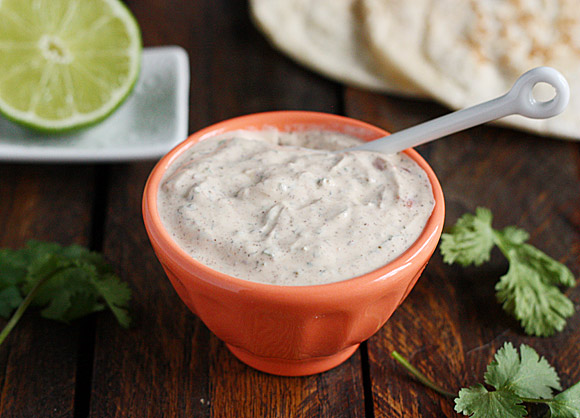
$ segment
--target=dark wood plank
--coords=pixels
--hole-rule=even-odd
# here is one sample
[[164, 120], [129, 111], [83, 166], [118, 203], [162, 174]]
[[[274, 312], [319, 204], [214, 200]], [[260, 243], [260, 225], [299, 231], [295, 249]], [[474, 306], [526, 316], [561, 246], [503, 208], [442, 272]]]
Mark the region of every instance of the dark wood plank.
[[[428, 375], [452, 391], [482, 381], [483, 373], [493, 354], [507, 340], [518, 346], [522, 343], [532, 346], [557, 368], [565, 388], [580, 380], [580, 370], [577, 366], [580, 355], [580, 313], [574, 316], [564, 331], [551, 338], [539, 338], [526, 336], [517, 322], [506, 315], [495, 301], [494, 284], [507, 268], [505, 260], [495, 251], [490, 263], [478, 268], [465, 269], [443, 264], [437, 251], [414, 290], [381, 331], [368, 342], [375, 417], [408, 416], [455, 416], [452, 403], [412, 380], [389, 356], [391, 350], [397, 350]], [[547, 139], [507, 129], [488, 127], [479, 127], [418, 148], [439, 176], [446, 199], [447, 210], [446, 223], [451, 226], [465, 211], [472, 211], [478, 206], [490, 207], [495, 216], [494, 225], [501, 228], [514, 223], [531, 233], [531, 242], [571, 268], [577, 278], [580, 274], [580, 144]], [[426, 102], [391, 98], [350, 89], [346, 95], [346, 114], [396, 131], [446, 112], [445, 108]], [[577, 307], [580, 302], [580, 286], [566, 292]]]
[[[153, 417], [211, 416], [216, 417], [247, 416], [281, 416], [364, 417], [364, 405], [360, 357], [358, 353], [335, 370], [318, 376], [301, 378], [282, 378], [257, 372], [240, 363], [178, 299], [161, 269], [147, 241], [140, 214], [141, 192], [151, 165], [116, 166], [112, 172], [104, 245], [104, 252], [119, 268], [134, 290], [133, 316], [137, 319], [135, 325], [129, 332], [116, 327], [112, 318], [98, 317], [94, 374], [90, 417], [122, 417], [126, 416]], [[339, 86], [299, 67], [272, 49], [250, 24], [245, 2], [218, 1], [180, 2], [169, 8], [164, 1], [127, 1], [143, 28], [145, 45], [178, 44], [186, 48], [190, 55], [191, 69], [190, 127], [192, 131], [224, 119], [243, 114], [279, 109], [305, 109], [333, 112], [341, 111], [341, 91]]]
[[248, 367], [232, 356], [222, 342], [213, 337], [211, 355], [211, 397], [213, 417], [227, 418], [236, 416], [261, 417], [364, 417], [363, 390], [361, 375], [361, 362], [359, 350], [343, 364], [327, 372], [313, 376], [291, 378], [268, 375]]
[[340, 113], [340, 91], [334, 83], [298, 66], [269, 46], [267, 42], [253, 26], [249, 18], [246, 1], [208, 0], [189, 2], [168, 2], [160, 0], [141, 1], [129, 0], [125, 1], [134, 13], [141, 27], [145, 46], [176, 44], [185, 48], [189, 54], [191, 78], [190, 99], [190, 127], [193, 131], [222, 120], [248, 113], [275, 110], [315, 110]]
[[[66, 245], [74, 243], [90, 245], [91, 217], [94, 195], [94, 171], [92, 167], [11, 165], [1, 164], [0, 170], [0, 247], [20, 248], [29, 239], [56, 241]], [[37, 312], [29, 312], [24, 316], [0, 349], [1, 388], [0, 407], [0, 417], [73, 417], [80, 331], [78, 322], [69, 326], [40, 318]]]
[[339, 86], [299, 66], [272, 48], [251, 23], [247, 8], [247, 2], [217, 1], [206, 0], [196, 2], [187, 15], [194, 23], [185, 26], [192, 42], [184, 45], [189, 52], [192, 63], [192, 86], [190, 106], [190, 127], [194, 130], [219, 121], [244, 114], [276, 110], [311, 110], [337, 113], [341, 111], [341, 91]]
[[150, 163], [117, 166], [111, 169], [111, 178], [104, 244], [104, 253], [120, 270], [121, 276], [130, 283], [133, 291], [132, 315], [134, 322], [130, 330], [119, 328], [112, 316], [98, 317], [90, 415], [96, 417], [149, 417], [208, 416], [209, 411], [203, 400], [208, 399], [208, 332], [179, 299], [165, 276], [148, 242], [141, 218], [140, 202], [145, 180], [152, 167]]

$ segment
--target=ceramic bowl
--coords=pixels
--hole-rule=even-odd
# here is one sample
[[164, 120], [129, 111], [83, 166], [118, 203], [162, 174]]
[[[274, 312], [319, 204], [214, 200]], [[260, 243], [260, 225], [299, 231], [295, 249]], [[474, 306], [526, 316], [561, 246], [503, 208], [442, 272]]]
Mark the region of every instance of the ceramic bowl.
[[435, 200], [434, 210], [418, 240], [405, 252], [395, 260], [376, 270], [358, 277], [334, 283], [310, 286], [281, 286], [258, 283], [233, 277], [214, 270], [193, 259], [173, 241], [161, 222], [157, 207], [158, 190], [165, 172], [177, 158], [197, 143], [217, 134], [240, 129], [259, 129], [275, 127], [281, 130], [318, 129], [337, 131], [357, 136], [364, 140], [371, 140], [388, 134], [384, 130], [357, 120], [325, 113], [297, 111], [281, 111], [254, 114], [227, 120], [204, 129], [192, 135], [162, 158], [152, 171], [145, 187], [143, 201], [143, 216], [148, 235], [157, 256], [175, 289], [182, 300], [230, 350], [241, 361], [261, 371], [279, 375], [295, 376], [313, 374], [329, 370], [349, 358], [361, 343], [381, 328], [413, 288], [437, 246], [444, 222], [444, 197], [439, 183], [433, 171], [416, 151], [406, 149], [405, 153], [418, 163], [427, 174], [432, 186]]

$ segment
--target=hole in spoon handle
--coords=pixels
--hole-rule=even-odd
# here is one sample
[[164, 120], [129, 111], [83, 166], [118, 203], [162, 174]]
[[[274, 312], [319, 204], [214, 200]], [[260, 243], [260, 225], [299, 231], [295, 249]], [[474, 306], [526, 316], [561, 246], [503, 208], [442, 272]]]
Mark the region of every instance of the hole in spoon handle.
[[[517, 79], [513, 86], [506, 96], [510, 98], [514, 107], [512, 109], [513, 113], [519, 114], [531, 118], [540, 119], [549, 118], [557, 115], [563, 111], [568, 103], [570, 95], [570, 91], [568, 83], [561, 73], [550, 67], [537, 67], [525, 73]], [[551, 85], [555, 90], [555, 95], [550, 101], [540, 101], [535, 99], [533, 95], [533, 89], [535, 85], [542, 82]]]
[[[504, 95], [488, 101], [440, 117], [393, 134], [350, 149], [382, 152], [387, 154], [396, 152], [428, 142], [508, 115], [519, 114], [530, 118], [541, 119], [555, 116], [562, 112], [569, 102], [570, 90], [566, 79], [555, 69], [548, 67], [538, 67], [527, 72], [517, 79], [512, 88]], [[556, 95], [550, 100], [545, 102], [537, 100], [533, 97], [533, 89], [535, 85], [542, 82], [550, 85], [556, 90]]]

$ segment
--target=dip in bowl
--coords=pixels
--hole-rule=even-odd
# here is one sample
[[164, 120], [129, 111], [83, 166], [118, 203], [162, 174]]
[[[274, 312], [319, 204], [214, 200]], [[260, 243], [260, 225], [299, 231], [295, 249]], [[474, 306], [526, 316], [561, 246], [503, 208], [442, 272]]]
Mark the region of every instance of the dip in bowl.
[[[173, 238], [174, 233], [168, 230], [159, 209], [162, 186], [168, 174], [172, 176], [177, 164], [183, 164], [183, 157], [198, 142], [230, 132], [275, 129], [283, 132], [322, 131], [342, 133], [368, 141], [386, 135], [385, 131], [360, 121], [329, 114], [310, 112], [284, 111], [249, 115], [225, 121], [209, 127], [194, 134], [167, 154], [154, 168], [146, 185], [143, 200], [143, 214], [146, 228], [156, 254], [178, 294], [186, 304], [228, 347], [234, 355], [247, 364], [259, 370], [274, 374], [294, 376], [323, 372], [343, 362], [354, 353], [360, 343], [375, 333], [387, 320], [412, 289], [435, 249], [442, 231], [444, 216], [444, 202], [441, 188], [432, 170], [414, 150], [404, 151], [405, 155], [422, 169], [430, 185], [434, 202], [433, 209], [418, 237], [401, 255], [379, 267], [365, 270], [364, 274], [330, 283], [302, 285], [300, 281], [288, 285], [270, 284], [223, 273], [197, 260]], [[204, 219], [222, 214], [219, 210]], [[204, 211], [211, 211], [211, 205], [205, 207]]]

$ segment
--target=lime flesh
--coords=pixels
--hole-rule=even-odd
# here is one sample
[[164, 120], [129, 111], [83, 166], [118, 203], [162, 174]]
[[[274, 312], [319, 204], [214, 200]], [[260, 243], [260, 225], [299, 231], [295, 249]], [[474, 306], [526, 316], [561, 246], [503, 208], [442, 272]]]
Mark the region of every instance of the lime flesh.
[[0, 110], [6, 117], [29, 127], [49, 132], [67, 131], [96, 123], [111, 114], [128, 96], [138, 77], [141, 59], [141, 40], [139, 28], [133, 16], [119, 0], [0, 0], [0, 90]]

